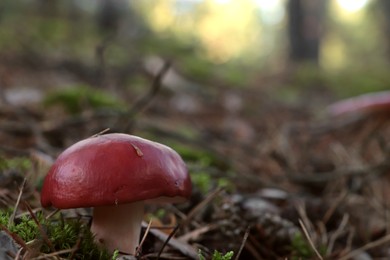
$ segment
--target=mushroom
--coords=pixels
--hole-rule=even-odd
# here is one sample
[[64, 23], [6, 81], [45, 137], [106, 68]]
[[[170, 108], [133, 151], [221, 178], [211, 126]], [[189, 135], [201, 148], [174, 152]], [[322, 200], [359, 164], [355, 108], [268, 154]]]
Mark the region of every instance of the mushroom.
[[340, 116], [348, 114], [373, 114], [384, 113], [388, 115], [390, 111], [390, 91], [382, 91], [380, 92], [370, 93], [342, 100], [330, 105], [327, 109], [330, 115], [335, 116]]
[[83, 140], [69, 147], [56, 160], [45, 178], [41, 194], [41, 203], [43, 207], [53, 207], [61, 209], [88, 207], [93, 207], [93, 215], [91, 231], [95, 236], [95, 240], [111, 252], [117, 250], [126, 254], [135, 254], [139, 241], [142, 220], [145, 202], [172, 203], [183, 202], [190, 197], [192, 185], [186, 166], [181, 157], [172, 149], [164, 145], [138, 137], [125, 134], [114, 133], [112, 134], [100, 135]]

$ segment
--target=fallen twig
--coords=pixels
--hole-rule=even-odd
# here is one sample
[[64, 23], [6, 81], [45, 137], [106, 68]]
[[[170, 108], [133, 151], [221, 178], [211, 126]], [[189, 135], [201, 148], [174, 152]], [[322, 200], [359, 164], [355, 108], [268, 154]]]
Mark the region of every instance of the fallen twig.
[[288, 174], [287, 177], [292, 181], [296, 183], [309, 185], [310, 184], [322, 183], [338, 179], [344, 177], [361, 176], [369, 174], [371, 175], [378, 174], [376, 175], [384, 174], [390, 170], [390, 161], [386, 160], [377, 164], [371, 165], [364, 167], [360, 167], [356, 169], [350, 168], [338, 169], [334, 171], [328, 172], [319, 173], [299, 174]]
[[148, 93], [147, 93], [139, 99], [135, 103], [129, 110], [129, 111], [126, 116], [128, 116], [129, 120], [124, 126], [123, 132], [128, 132], [131, 128], [133, 124], [134, 116], [139, 113], [143, 111], [148, 105], [151, 101], [156, 95], [161, 87], [162, 81], [162, 79], [169, 69], [171, 65], [170, 62], [166, 61], [158, 73], [154, 78], [150, 89]]

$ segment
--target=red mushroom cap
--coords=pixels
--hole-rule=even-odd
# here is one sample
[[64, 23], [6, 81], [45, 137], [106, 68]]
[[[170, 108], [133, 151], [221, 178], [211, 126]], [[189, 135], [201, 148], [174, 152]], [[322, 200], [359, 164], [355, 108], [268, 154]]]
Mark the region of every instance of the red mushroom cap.
[[382, 91], [380, 92], [364, 94], [359, 96], [346, 99], [337, 102], [329, 106], [327, 109], [330, 115], [334, 116], [338, 116], [355, 113], [381, 113], [383, 112], [389, 114], [390, 110], [390, 91]]
[[71, 146], [60, 155], [51, 168], [45, 179], [41, 194], [41, 203], [43, 207], [53, 206], [57, 208], [67, 208], [90, 207], [129, 203], [144, 200], [150, 200], [162, 197], [170, 197], [173, 202], [178, 199], [183, 200], [191, 196], [191, 181], [185, 164], [180, 156], [172, 149], [164, 145], [131, 135], [123, 134], [107, 134], [83, 140]]

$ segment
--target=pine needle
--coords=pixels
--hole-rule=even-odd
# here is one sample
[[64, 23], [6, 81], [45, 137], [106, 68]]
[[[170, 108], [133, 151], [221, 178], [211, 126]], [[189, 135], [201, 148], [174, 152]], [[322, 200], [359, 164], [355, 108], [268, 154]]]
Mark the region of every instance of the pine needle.
[[299, 218], [299, 223], [309, 243], [316, 255], [317, 255], [318, 259], [323, 260], [323, 258], [315, 247], [315, 246], [305, 226], [302, 220], [300, 219]]

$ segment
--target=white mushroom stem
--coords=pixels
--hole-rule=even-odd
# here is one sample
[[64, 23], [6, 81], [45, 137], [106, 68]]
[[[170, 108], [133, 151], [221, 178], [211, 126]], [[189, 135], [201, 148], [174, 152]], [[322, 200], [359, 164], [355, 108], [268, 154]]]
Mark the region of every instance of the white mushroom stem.
[[137, 247], [139, 243], [142, 219], [143, 218], [144, 208], [143, 202], [136, 202], [134, 203], [110, 206], [95, 207], [93, 211], [93, 217], [91, 229], [92, 232], [95, 236], [95, 240], [110, 252], [117, 250], [121, 252], [134, 255]]

